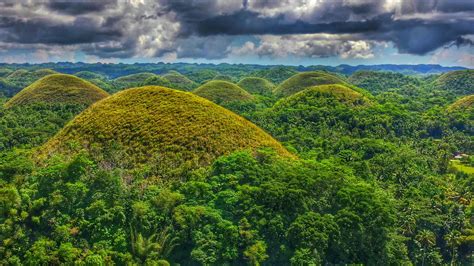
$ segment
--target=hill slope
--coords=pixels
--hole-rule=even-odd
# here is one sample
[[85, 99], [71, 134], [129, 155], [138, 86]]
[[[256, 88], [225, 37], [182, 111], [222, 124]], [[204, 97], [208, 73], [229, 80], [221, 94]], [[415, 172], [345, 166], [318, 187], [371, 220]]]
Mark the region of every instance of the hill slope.
[[253, 99], [253, 96], [243, 89], [235, 84], [226, 81], [216, 80], [212, 80], [197, 88], [194, 92], [197, 95], [207, 99], [215, 103], [220, 104], [225, 104], [233, 102], [245, 101], [249, 101]]
[[446, 73], [438, 77], [433, 83], [434, 87], [437, 89], [448, 91], [453, 93], [457, 95], [467, 95], [474, 94], [474, 70], [457, 70], [459, 71], [454, 71]]
[[37, 103], [55, 103], [89, 105], [99, 100], [108, 96], [106, 92], [89, 82], [71, 75], [61, 74], [53, 74], [42, 78], [24, 89], [17, 94], [5, 104], [6, 108], [19, 105], [23, 105]]
[[464, 112], [472, 112], [474, 108], [474, 94], [472, 95], [471, 95], [463, 97], [452, 104], [448, 107], [448, 111], [456, 111], [458, 110]]
[[313, 86], [329, 84], [346, 84], [346, 82], [337, 76], [325, 72], [319, 71], [315, 71], [311, 72], [306, 72], [297, 74], [289, 78], [280, 84], [274, 91], [278, 96], [283, 97], [291, 95], [300, 91], [308, 87]]
[[271, 82], [265, 79], [257, 77], [246, 77], [239, 81], [237, 85], [244, 89], [248, 92], [252, 94], [269, 95], [271, 94], [275, 87]]
[[147, 163], [158, 164], [159, 172], [168, 169], [176, 169], [180, 167], [192, 168], [203, 165], [207, 165], [219, 156], [243, 149], [253, 149], [266, 146], [274, 148], [279, 154], [286, 156], [293, 156], [281, 146], [281, 144], [255, 125], [241, 117], [207, 100], [190, 93], [178, 91], [162, 87], [151, 86], [125, 90], [96, 103], [75, 118], [57, 135], [46, 144], [40, 152], [42, 156], [59, 153], [67, 155], [76, 152], [67, 145], [71, 142], [77, 143], [100, 161], [110, 162], [113, 154], [123, 154], [119, 161], [126, 168], [132, 168], [138, 165]]

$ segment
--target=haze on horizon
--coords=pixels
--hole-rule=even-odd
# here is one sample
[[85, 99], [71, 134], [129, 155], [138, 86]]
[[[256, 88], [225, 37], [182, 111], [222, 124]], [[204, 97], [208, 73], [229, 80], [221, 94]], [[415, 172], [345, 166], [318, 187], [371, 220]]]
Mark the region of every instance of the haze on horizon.
[[35, 63], [65, 61], [102, 62], [176, 62], [286, 64], [294, 65], [383, 64], [409, 64], [430, 63], [448, 66], [455, 65], [474, 68], [474, 1], [470, 0], [264, 0], [129, 0], [19, 1], [5, 0], [0, 2], [0, 63]]

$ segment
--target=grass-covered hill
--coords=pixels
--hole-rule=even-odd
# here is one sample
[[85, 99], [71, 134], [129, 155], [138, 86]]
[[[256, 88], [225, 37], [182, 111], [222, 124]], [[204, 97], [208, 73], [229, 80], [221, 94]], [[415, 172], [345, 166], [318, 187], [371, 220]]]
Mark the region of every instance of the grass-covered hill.
[[89, 105], [99, 100], [108, 96], [106, 92], [89, 82], [71, 75], [61, 74], [53, 74], [42, 78], [24, 89], [17, 94], [6, 103], [4, 107], [9, 108], [15, 106], [41, 103], [52, 104], [56, 103], [65, 104]]
[[457, 71], [454, 71], [443, 74], [436, 79], [432, 84], [435, 88], [441, 90], [456, 94], [457, 95], [469, 95], [474, 94], [474, 70], [461, 70]]
[[131, 88], [132, 87], [142, 86], [145, 82], [147, 79], [152, 78], [158, 76], [154, 74], [147, 72], [144, 72], [140, 73], [132, 74], [120, 77], [119, 77], [113, 80], [114, 85], [119, 89]]
[[163, 174], [166, 169], [191, 168], [211, 163], [217, 157], [238, 150], [266, 147], [274, 148], [279, 154], [286, 156], [292, 156], [281, 144], [255, 125], [243, 118], [205, 99], [188, 92], [183, 92], [162, 87], [150, 86], [125, 90], [96, 103], [75, 118], [59, 133], [44, 146], [40, 152], [43, 156], [51, 154], [71, 154], [75, 152], [69, 143], [76, 143], [76, 147], [85, 148], [89, 153], [100, 161], [114, 164], [118, 163], [125, 168], [134, 167], [142, 163], [147, 163], [158, 166], [157, 171]]
[[411, 85], [415, 86], [419, 86], [423, 83], [419, 78], [412, 76], [404, 75], [400, 73], [390, 72], [364, 71], [360, 71], [353, 74], [349, 77], [349, 82], [361, 88], [365, 89], [374, 94], [377, 94], [391, 90], [400, 88]]
[[162, 77], [170, 82], [172, 88], [187, 91], [191, 91], [197, 87], [198, 87], [198, 84], [191, 80], [187, 77], [178, 72], [174, 71], [172, 71], [168, 73], [162, 76]]
[[274, 91], [278, 96], [282, 97], [289, 96], [298, 92], [306, 88], [313, 86], [329, 84], [347, 84], [343, 79], [335, 75], [326, 72], [318, 71], [311, 72], [307, 72], [299, 73], [289, 78], [281, 83]]
[[219, 74], [220, 75], [216, 75], [215, 78], [214, 76], [212, 80], [217, 80], [222, 81], [233, 82], [233, 78], [231, 76], [227, 75]]
[[289, 78], [294, 75], [298, 74], [298, 71], [297, 71], [292, 67], [278, 66], [280, 67], [274, 67], [269, 69], [259, 70], [252, 73], [251, 76], [260, 77], [269, 80], [275, 84], [278, 84]]
[[7, 76], [13, 72], [13, 70], [9, 68], [0, 68], [0, 78], [6, 77]]
[[348, 87], [344, 85], [336, 84], [332, 84], [328, 85], [322, 85], [310, 87], [279, 101], [274, 107], [281, 109], [286, 107], [291, 108], [292, 106], [299, 105], [307, 103], [316, 103], [315, 99], [320, 99], [321, 106], [322, 105], [332, 106], [331, 102], [336, 101], [343, 104], [350, 106], [366, 106], [370, 105], [371, 101], [363, 94]]
[[103, 89], [108, 92], [111, 93], [115, 92], [117, 90], [113, 83], [104, 75], [97, 73], [89, 71], [82, 71], [74, 74], [74, 76], [84, 79]]
[[76, 76], [80, 78], [88, 80], [95, 79], [99, 79], [106, 80], [107, 78], [107, 77], [98, 73], [89, 71], [81, 71], [74, 74], [74, 76]]
[[466, 96], [461, 98], [449, 106], [448, 109], [450, 111], [472, 112], [474, 112], [474, 94], [472, 95]]
[[226, 81], [216, 80], [212, 80], [197, 88], [194, 93], [215, 103], [220, 104], [227, 104], [233, 102], [242, 102], [249, 101], [253, 100], [253, 96], [249, 93], [237, 85]]
[[246, 77], [239, 81], [237, 85], [244, 89], [248, 92], [252, 94], [266, 95], [270, 95], [274, 89], [275, 88], [274, 84], [267, 80], [263, 78], [255, 77]]
[[9, 74], [0, 79], [0, 93], [1, 93], [8, 97], [11, 97], [17, 93], [22, 89], [28, 86], [37, 80], [45, 76], [52, 74], [58, 73], [50, 69], [43, 69], [33, 70], [29, 71], [24, 69], [19, 69], [9, 73]]

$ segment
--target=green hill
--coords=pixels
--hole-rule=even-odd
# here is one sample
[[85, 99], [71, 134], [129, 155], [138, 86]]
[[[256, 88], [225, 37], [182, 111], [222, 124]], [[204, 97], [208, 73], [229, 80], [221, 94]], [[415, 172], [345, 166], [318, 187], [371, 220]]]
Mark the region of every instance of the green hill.
[[466, 96], [461, 98], [452, 104], [448, 107], [448, 111], [459, 111], [457, 110], [464, 112], [473, 112], [474, 110], [474, 94], [472, 95]]
[[226, 81], [216, 80], [212, 80], [197, 88], [194, 93], [215, 103], [220, 104], [227, 104], [233, 102], [240, 102], [249, 101], [253, 100], [253, 96], [243, 89], [237, 85]]
[[39, 153], [41, 158], [57, 153], [68, 155], [77, 152], [70, 143], [76, 143], [75, 147], [82, 147], [99, 161], [109, 162], [122, 153], [118, 161], [126, 168], [133, 168], [144, 163], [156, 164], [159, 172], [168, 169], [176, 169], [180, 167], [193, 168], [211, 163], [217, 157], [237, 150], [248, 149], [255, 149], [261, 147], [272, 147], [280, 154], [286, 156], [292, 156], [281, 144], [255, 125], [243, 118], [207, 100], [193, 94], [156, 86], [143, 87], [125, 90], [96, 103], [80, 114], [43, 147]]
[[49, 104], [54, 103], [65, 103], [85, 105], [89, 105], [99, 100], [108, 96], [106, 92], [89, 82], [71, 75], [61, 74], [53, 74], [40, 79], [21, 91], [8, 101], [5, 105], [6, 108], [19, 105], [24, 105], [38, 103], [45, 103]]
[[253, 72], [251, 76], [259, 77], [264, 78], [274, 83], [274, 84], [278, 84], [298, 73], [293, 67], [279, 66], [280, 67], [275, 67], [268, 69], [260, 70]]
[[142, 73], [138, 73], [119, 77], [113, 80], [114, 85], [119, 89], [129, 88], [133, 87], [142, 86], [147, 79], [154, 77], [158, 76], [156, 75], [148, 72], [144, 72]]
[[233, 82], [233, 80], [231, 76], [227, 75], [219, 74], [220, 75], [216, 75], [215, 78], [214, 76], [212, 80], [217, 80], [224, 81]]
[[[331, 102], [335, 100], [348, 106], [367, 106], [371, 104], [371, 101], [363, 94], [348, 87], [344, 85], [336, 84], [331, 84], [329, 85], [321, 85], [307, 88], [284, 99], [279, 101], [275, 106], [279, 108], [283, 106], [287, 106], [289, 107], [297, 105], [304, 103], [315, 103], [317, 99], [321, 99], [320, 102], [323, 103]], [[332, 106], [332, 104], [328, 104], [328, 106]]]
[[39, 79], [48, 75], [54, 74], [58, 73], [54, 71], [49, 69], [40, 69], [33, 71], [29, 71], [22, 69], [18, 69], [7, 76], [5, 77], [5, 81], [18, 88], [24, 88], [28, 86]]
[[162, 76], [162, 77], [170, 82], [171, 86], [171, 88], [173, 88], [186, 91], [191, 91], [196, 88], [198, 84], [178, 72], [174, 71], [172, 71]]
[[270, 95], [274, 89], [275, 88], [274, 84], [267, 80], [262, 78], [256, 77], [246, 77], [239, 81], [237, 85], [244, 89], [248, 92], [252, 94], [266, 95]]
[[81, 71], [76, 73], [73, 75], [83, 79], [90, 80], [95, 79], [99, 79], [106, 80], [107, 78], [107, 77], [98, 73], [93, 72], [89, 71]]
[[12, 69], [6, 68], [0, 68], [0, 78], [5, 77], [12, 73], [13, 71]]
[[136, 87], [137, 86], [157, 86], [170, 87], [171, 83], [166, 79], [158, 75], [154, 75], [148, 78], [144, 81], [140, 83], [137, 83]]
[[446, 73], [440, 76], [435, 80], [433, 81], [432, 85], [437, 89], [447, 91], [455, 94], [456, 95], [469, 95], [474, 94], [474, 70], [461, 70], [457, 71], [454, 71]]
[[84, 79], [92, 83], [98, 87], [110, 93], [112, 93], [116, 91], [116, 89], [112, 82], [108, 80], [108, 78], [104, 75], [93, 72], [87, 71], [81, 71], [76, 73], [73, 75], [83, 79]]
[[415, 86], [419, 86], [423, 83], [419, 78], [412, 76], [404, 75], [400, 73], [389, 72], [369, 71], [359, 71], [352, 74], [349, 78], [349, 82], [361, 88], [365, 89], [374, 94], [378, 94], [384, 92], [405, 87], [411, 85]]
[[274, 91], [278, 96], [283, 97], [291, 95], [300, 91], [308, 87], [320, 85], [331, 84], [347, 84], [346, 82], [337, 76], [325, 72], [319, 71], [315, 71], [311, 72], [305, 72], [297, 74], [289, 78], [280, 84]]

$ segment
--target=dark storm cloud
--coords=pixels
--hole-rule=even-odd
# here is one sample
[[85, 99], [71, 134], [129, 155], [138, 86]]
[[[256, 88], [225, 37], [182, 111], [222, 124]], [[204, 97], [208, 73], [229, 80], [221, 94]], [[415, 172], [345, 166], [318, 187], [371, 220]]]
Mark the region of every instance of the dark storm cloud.
[[122, 35], [120, 31], [111, 27], [102, 27], [95, 22], [87, 18], [82, 17], [78, 17], [69, 23], [57, 23], [44, 18], [26, 20], [16, 17], [0, 17], [0, 39], [3, 42], [29, 44], [61, 44], [65, 45], [72, 44], [78, 44], [99, 42], [118, 38]]
[[112, 8], [112, 5], [117, 4], [117, 0], [76, 0], [72, 1], [62, 0], [51, 0], [47, 5], [50, 9], [55, 11], [62, 12], [70, 14], [75, 15], [93, 12], [99, 12], [104, 10], [107, 8]]
[[[235, 44], [233, 40], [246, 36], [259, 36], [270, 35], [290, 38], [294, 35], [327, 33], [334, 37], [330, 43], [354, 41], [381, 42], [391, 42], [400, 52], [422, 55], [441, 47], [472, 45], [471, 37], [467, 36], [474, 34], [474, 0], [405, 0], [398, 4], [382, 0], [326, 0], [322, 1], [294, 0], [146, 0], [139, 1], [123, 0], [70, 0], [28, 1], [24, 0], [12, 1], [0, 1], [0, 43], [38, 45], [48, 44], [74, 46], [85, 53], [103, 57], [160, 56], [166, 53], [176, 53], [177, 57], [208, 58], [221, 58], [226, 56]], [[305, 39], [310, 47], [312, 41]], [[318, 51], [332, 50], [318, 48]], [[342, 48], [343, 44], [333, 46]]]

